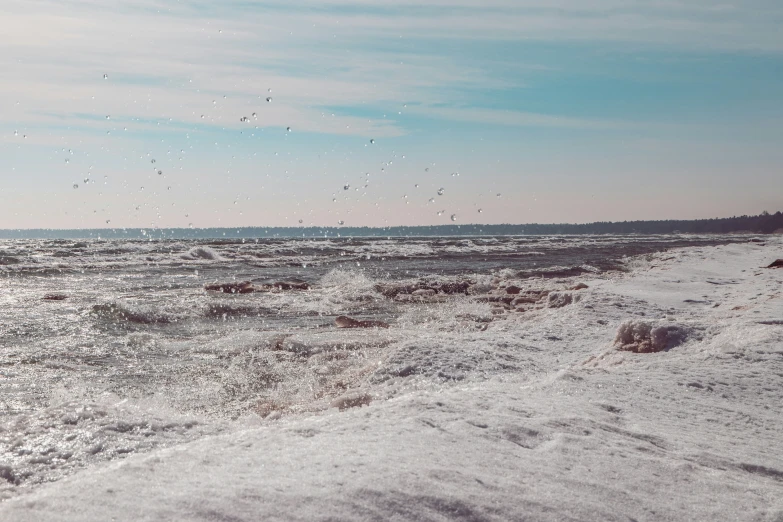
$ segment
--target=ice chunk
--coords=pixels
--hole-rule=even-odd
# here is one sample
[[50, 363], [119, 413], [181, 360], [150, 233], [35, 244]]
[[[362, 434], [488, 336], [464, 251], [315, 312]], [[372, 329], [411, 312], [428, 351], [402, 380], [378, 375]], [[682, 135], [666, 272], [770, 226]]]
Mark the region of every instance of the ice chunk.
[[650, 353], [668, 350], [681, 344], [687, 338], [687, 332], [683, 327], [675, 325], [653, 326], [650, 322], [629, 320], [619, 326], [614, 343], [619, 350], [640, 353]]

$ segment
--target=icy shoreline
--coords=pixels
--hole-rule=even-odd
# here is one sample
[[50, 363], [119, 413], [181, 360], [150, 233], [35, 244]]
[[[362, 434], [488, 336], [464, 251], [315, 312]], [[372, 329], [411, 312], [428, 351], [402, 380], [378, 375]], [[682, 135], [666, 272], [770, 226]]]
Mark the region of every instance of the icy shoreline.
[[[534, 310], [491, 323], [487, 329], [470, 334], [448, 352], [482, 361], [494, 356], [486, 378], [425, 387], [341, 412], [335, 407], [321, 414], [264, 421], [260, 427], [202, 439], [90, 469], [0, 505], [1, 520], [410, 520], [783, 520], [783, 269], [760, 268], [783, 256], [783, 240], [771, 237], [766, 244], [748, 243], [677, 250], [633, 259], [629, 275], [573, 279], [589, 285], [570, 306]], [[621, 352], [613, 343], [618, 327], [628, 319], [653, 325], [674, 325], [686, 333], [678, 345], [658, 353]], [[410, 340], [410, 350], [431, 350], [433, 357], [442, 357], [436, 336]], [[492, 373], [505, 360], [515, 371]]]

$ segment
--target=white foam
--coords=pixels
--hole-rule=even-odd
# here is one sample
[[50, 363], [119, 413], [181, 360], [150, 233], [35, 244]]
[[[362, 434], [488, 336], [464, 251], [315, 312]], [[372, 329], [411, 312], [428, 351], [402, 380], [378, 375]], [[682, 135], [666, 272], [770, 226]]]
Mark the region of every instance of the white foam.
[[223, 260], [222, 256], [217, 252], [211, 248], [206, 246], [199, 246], [191, 248], [187, 253], [181, 255], [182, 259], [193, 260], [206, 260], [219, 261]]

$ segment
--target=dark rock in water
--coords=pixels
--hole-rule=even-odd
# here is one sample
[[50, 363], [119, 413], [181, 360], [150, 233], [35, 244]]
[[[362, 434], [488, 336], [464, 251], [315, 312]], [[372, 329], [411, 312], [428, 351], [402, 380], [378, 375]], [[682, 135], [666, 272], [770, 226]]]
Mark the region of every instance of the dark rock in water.
[[60, 301], [65, 300], [69, 297], [67, 295], [59, 294], [47, 294], [41, 299], [45, 300], [54, 301]]
[[572, 277], [576, 277], [587, 273], [592, 274], [598, 273], [602, 270], [591, 266], [583, 265], [582, 266], [566, 267], [554, 267], [530, 270], [524, 270], [517, 273], [516, 277], [520, 279], [542, 278], [547, 279]]
[[783, 267], [783, 259], [777, 259], [766, 268], [778, 268]]
[[438, 292], [450, 295], [457, 294], [468, 294], [468, 290], [472, 283], [465, 281], [462, 282], [446, 283], [440, 286], [440, 288], [435, 288]]
[[216, 303], [208, 306], [204, 312], [205, 317], [213, 318], [238, 317], [244, 316], [248, 317], [253, 316], [258, 316], [262, 314], [270, 314], [274, 312], [266, 308], [260, 308], [253, 306], [244, 306], [236, 304], [222, 303]]
[[21, 260], [15, 257], [8, 256], [4, 256], [0, 255], [0, 265], [7, 265], [18, 264], [22, 261]]
[[444, 294], [449, 295], [462, 294], [467, 295], [470, 287], [473, 283], [469, 281], [448, 282], [444, 283], [420, 281], [414, 284], [379, 284], [375, 286], [375, 290], [388, 298], [395, 298], [400, 295], [411, 295], [420, 290], [432, 290], [436, 294]]
[[237, 282], [217, 284], [209, 284], [204, 287], [206, 291], [214, 291], [233, 294], [241, 293], [242, 294], [257, 291], [250, 281], [243, 281], [241, 282]]
[[507, 294], [511, 294], [515, 295], [520, 293], [522, 289], [520, 287], [514, 286], [510, 286], [505, 289]]
[[308, 283], [304, 282], [294, 281], [279, 281], [272, 284], [271, 286], [276, 289], [281, 290], [309, 290], [310, 287]]
[[305, 283], [289, 282], [275, 282], [273, 283], [254, 286], [252, 291], [261, 292], [272, 292], [296, 290], [309, 290], [310, 288], [309, 284]]
[[381, 294], [388, 298], [394, 298], [401, 294], [411, 294], [420, 288], [415, 285], [406, 285], [384, 284], [379, 284], [375, 286], [375, 290]]
[[298, 290], [309, 290], [310, 286], [307, 282], [296, 279], [291, 280], [282, 281], [264, 280], [264, 283], [255, 284], [251, 281], [247, 281], [224, 283], [207, 284], [204, 288], [208, 291], [214, 291], [233, 294], [241, 294], [257, 292], [268, 292]]
[[571, 288], [571, 290], [576, 291], [589, 288], [588, 285], [587, 285], [583, 283], [578, 283], [578, 284]]
[[389, 324], [381, 321], [367, 320], [358, 320], [345, 316], [340, 316], [335, 319], [335, 324], [340, 328], [389, 328]]

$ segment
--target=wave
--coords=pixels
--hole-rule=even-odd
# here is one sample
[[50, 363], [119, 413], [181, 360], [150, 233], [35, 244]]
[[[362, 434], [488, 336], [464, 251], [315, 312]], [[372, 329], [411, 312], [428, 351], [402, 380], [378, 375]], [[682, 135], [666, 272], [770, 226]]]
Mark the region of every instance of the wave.
[[203, 260], [222, 261], [223, 257], [210, 247], [205, 246], [192, 247], [187, 253], [180, 255], [181, 259], [190, 260]]
[[[562, 278], [573, 277], [585, 274], [597, 274], [603, 270], [590, 265], [580, 265], [578, 266], [553, 266], [519, 271], [515, 274], [517, 278], [524, 279], [539, 277], [542, 278]], [[616, 268], [620, 268], [618, 264]]]
[[131, 305], [116, 303], [94, 305], [91, 310], [93, 315], [103, 320], [114, 322], [127, 322], [139, 324], [168, 324], [174, 321], [172, 317], [159, 311], [143, 305], [135, 306]]

